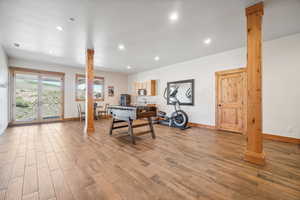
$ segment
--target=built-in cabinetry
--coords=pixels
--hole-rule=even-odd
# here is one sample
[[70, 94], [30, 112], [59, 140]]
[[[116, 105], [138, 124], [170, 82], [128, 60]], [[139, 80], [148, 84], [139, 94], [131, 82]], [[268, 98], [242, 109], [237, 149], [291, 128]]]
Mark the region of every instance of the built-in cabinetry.
[[139, 90], [145, 90], [146, 92], [146, 96], [156, 96], [156, 80], [146, 80], [148, 81], [140, 82], [134, 82], [134, 87], [133, 85], [134, 91], [134, 95], [139, 95]]

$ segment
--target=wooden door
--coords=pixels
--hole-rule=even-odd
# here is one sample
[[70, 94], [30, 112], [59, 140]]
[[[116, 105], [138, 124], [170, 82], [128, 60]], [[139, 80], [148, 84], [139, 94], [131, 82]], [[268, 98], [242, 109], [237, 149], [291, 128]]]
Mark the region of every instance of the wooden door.
[[244, 68], [239, 69], [229, 70], [218, 72], [216, 72], [216, 125], [218, 129], [236, 132], [244, 133], [246, 123], [245, 122], [245, 117], [246, 109], [245, 111], [246, 99], [246, 72]]

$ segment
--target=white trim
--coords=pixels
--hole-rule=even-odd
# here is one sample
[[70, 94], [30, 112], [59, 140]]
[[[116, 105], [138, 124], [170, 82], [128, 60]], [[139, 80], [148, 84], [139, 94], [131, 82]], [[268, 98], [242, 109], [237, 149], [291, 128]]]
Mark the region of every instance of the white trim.
[[0, 131], [0, 135], [3, 135], [4, 134], [6, 129], [7, 129], [8, 124], [5, 125], [7, 126], [3, 128], [2, 127]]

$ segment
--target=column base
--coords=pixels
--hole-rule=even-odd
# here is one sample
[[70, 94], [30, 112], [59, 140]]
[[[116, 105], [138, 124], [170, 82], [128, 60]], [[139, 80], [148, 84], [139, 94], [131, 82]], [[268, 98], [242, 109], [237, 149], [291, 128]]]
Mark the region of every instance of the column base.
[[244, 160], [258, 165], [265, 165], [265, 156], [264, 152], [260, 153], [253, 152], [248, 150], [247, 149], [244, 156]]
[[93, 135], [94, 131], [95, 133], [95, 129], [96, 128], [92, 127], [87, 128], [89, 127], [85, 127], [84, 133], [88, 135], [89, 136]]

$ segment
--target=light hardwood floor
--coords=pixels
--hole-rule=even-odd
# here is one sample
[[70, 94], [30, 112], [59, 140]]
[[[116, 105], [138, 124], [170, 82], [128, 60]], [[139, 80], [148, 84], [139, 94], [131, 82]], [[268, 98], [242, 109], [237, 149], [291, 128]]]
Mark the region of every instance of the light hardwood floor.
[[[9, 128], [4, 135], [0, 136], [0, 200], [7, 199], [39, 199], [43, 200], [54, 199], [66, 200], [70, 199], [85, 200], [91, 199], [134, 200], [145, 200], [168, 199], [172, 200], [197, 199], [207, 199], [216, 200], [220, 199], [249, 200], [267, 199], [300, 200], [300, 150], [299, 145], [269, 141], [265, 141], [265, 152], [267, 156], [267, 165], [263, 167], [253, 165], [242, 160], [243, 153], [245, 148], [245, 138], [238, 134], [208, 130], [199, 128], [193, 128], [183, 131], [176, 129], [155, 125], [157, 137], [154, 141], [148, 133], [137, 138], [137, 145], [131, 145], [128, 137], [123, 135], [124, 130], [117, 131], [111, 138], [109, 134], [109, 119], [95, 122], [96, 132], [93, 137], [84, 137], [82, 133], [83, 125], [79, 121], [17, 127]], [[135, 132], [143, 131], [143, 127], [135, 130]]]

